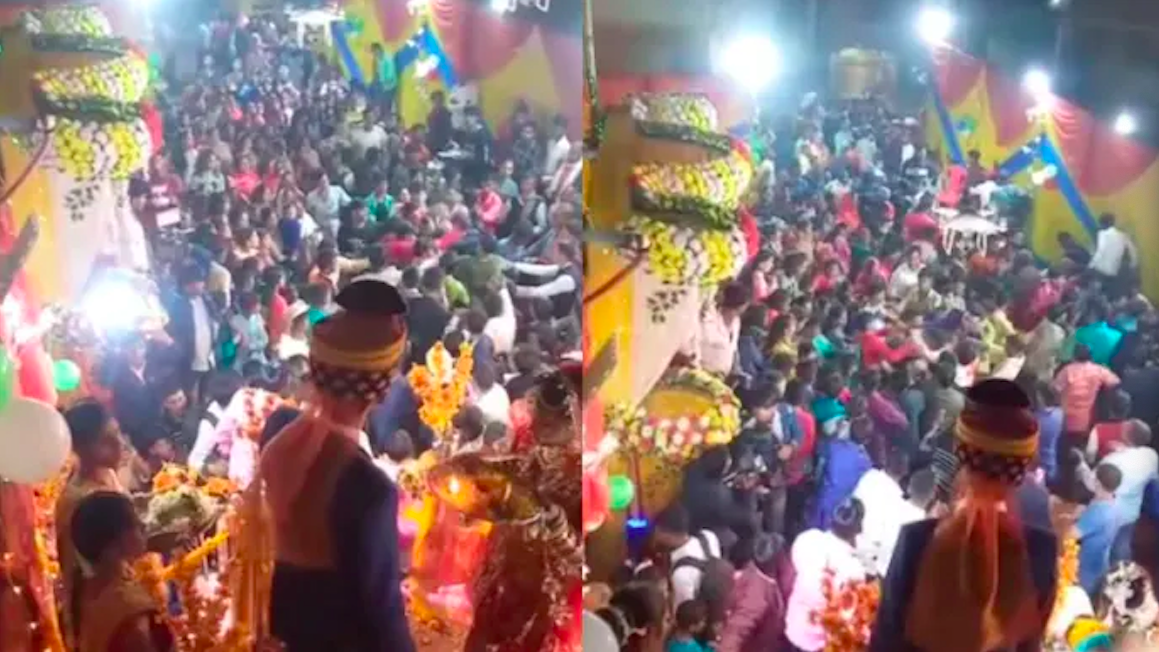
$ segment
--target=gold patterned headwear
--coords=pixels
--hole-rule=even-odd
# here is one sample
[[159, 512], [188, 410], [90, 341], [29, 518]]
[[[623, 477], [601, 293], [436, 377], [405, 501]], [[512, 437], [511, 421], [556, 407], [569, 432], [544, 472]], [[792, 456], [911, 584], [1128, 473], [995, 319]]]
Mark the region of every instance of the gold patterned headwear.
[[341, 310], [316, 324], [311, 332], [309, 361], [312, 381], [322, 391], [339, 397], [361, 396], [373, 402], [385, 394], [393, 372], [399, 365], [407, 350], [406, 306], [401, 296], [393, 286], [375, 279], [362, 279], [352, 283], [340, 292], [335, 299]]
[[1019, 485], [1038, 451], [1038, 423], [1030, 408], [1030, 403], [1025, 393], [1013, 382], [999, 379], [988, 379], [977, 384], [967, 392], [966, 405], [955, 426], [956, 454], [962, 466], [1005, 484]]

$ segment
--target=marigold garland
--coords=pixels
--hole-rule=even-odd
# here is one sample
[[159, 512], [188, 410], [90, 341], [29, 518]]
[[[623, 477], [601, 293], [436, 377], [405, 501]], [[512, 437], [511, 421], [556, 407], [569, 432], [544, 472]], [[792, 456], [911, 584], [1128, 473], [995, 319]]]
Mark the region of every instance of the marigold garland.
[[408, 374], [407, 379], [420, 403], [419, 418], [440, 437], [444, 437], [450, 432], [452, 421], [462, 407], [473, 372], [473, 355], [471, 346], [467, 344], [461, 345], [458, 358], [450, 365], [451, 357], [442, 342], [437, 342], [428, 353], [425, 365], [416, 365]]
[[70, 455], [66, 463], [52, 479], [39, 485], [34, 488], [34, 499], [36, 510], [36, 540], [37, 552], [44, 564], [44, 569], [51, 581], [56, 581], [60, 572], [59, 561], [56, 557], [56, 536], [55, 513], [56, 505], [68, 482], [76, 465], [76, 458]]
[[1079, 552], [1079, 543], [1074, 537], [1068, 537], [1063, 543], [1058, 560], [1058, 570], [1057, 587], [1054, 604], [1049, 622], [1053, 623], [1054, 618], [1059, 614], [1064, 604], [1068, 587], [1076, 586], [1078, 582]]
[[880, 587], [878, 581], [851, 581], [838, 584], [833, 571], [827, 569], [822, 579], [822, 592], [825, 603], [821, 610], [812, 614], [810, 618], [824, 629], [826, 637], [824, 652], [864, 652], [867, 648], [880, 601]]

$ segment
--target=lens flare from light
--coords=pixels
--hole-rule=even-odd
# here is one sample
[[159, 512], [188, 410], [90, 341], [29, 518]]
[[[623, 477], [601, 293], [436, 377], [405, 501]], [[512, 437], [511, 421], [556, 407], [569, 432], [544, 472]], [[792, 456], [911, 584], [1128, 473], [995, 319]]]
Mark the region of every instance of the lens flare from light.
[[942, 7], [930, 6], [922, 9], [918, 16], [916, 27], [918, 35], [923, 41], [932, 46], [945, 44], [953, 31], [956, 17], [947, 9]]

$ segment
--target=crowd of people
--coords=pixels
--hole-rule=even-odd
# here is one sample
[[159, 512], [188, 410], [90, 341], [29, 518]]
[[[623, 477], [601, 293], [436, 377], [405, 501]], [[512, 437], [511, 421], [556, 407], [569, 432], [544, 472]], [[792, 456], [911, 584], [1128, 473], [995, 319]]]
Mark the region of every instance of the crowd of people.
[[[331, 61], [299, 43], [286, 20], [222, 20], [209, 27], [196, 76], [178, 79], [172, 66], [162, 98], [166, 144], [129, 186], [130, 199], [145, 232], [168, 320], [164, 330], [121, 334], [98, 371], [95, 396], [66, 413], [79, 463], [61, 497], [56, 516], [65, 593], [62, 608], [66, 638], [82, 650], [172, 650], [172, 634], [151, 617], [157, 605], [123, 583], [124, 567], [146, 549], [128, 493], [149, 489], [151, 478], [169, 462], [245, 484], [258, 471], [256, 458], [234, 459], [245, 433], [225, 411], [242, 388], [257, 388], [314, 405], [308, 419], [271, 418], [261, 439], [271, 445], [262, 462], [280, 532], [275, 575], [274, 634], [291, 649], [412, 649], [400, 597], [401, 565], [393, 487], [400, 465], [438, 444], [419, 414], [420, 401], [406, 375], [440, 340], [452, 357], [469, 344], [474, 362], [466, 403], [454, 419], [454, 440], [462, 450], [506, 451], [512, 447], [512, 416], [543, 374], [580, 352], [580, 145], [571, 141], [564, 117], [539, 115], [521, 101], [504, 124], [491, 128], [474, 105], [454, 115], [442, 90], [429, 93], [433, 108], [424, 124], [400, 125], [395, 103], [399, 81], [382, 47], [374, 48], [375, 76], [367, 88], [352, 86]], [[350, 432], [383, 478], [366, 478], [358, 448], [340, 451], [345, 471], [331, 473], [304, 452], [316, 438], [303, 423], [323, 423], [337, 432]], [[343, 523], [327, 542], [317, 541], [338, 519]], [[306, 509], [305, 495], [322, 507]], [[316, 569], [336, 566], [333, 577]]]
[[[812, 96], [793, 114], [756, 128], [766, 154], [747, 209], [760, 227], [760, 249], [703, 311], [700, 336], [678, 363], [699, 365], [732, 383], [747, 415], [742, 431], [728, 447], [710, 448], [685, 469], [680, 498], [653, 518], [651, 538], [603, 591], [590, 591], [592, 612], [602, 618], [623, 650], [816, 651], [859, 648], [829, 640], [824, 617], [830, 587], [880, 580], [880, 602], [867, 649], [878, 651], [1041, 650], [1055, 600], [1059, 559], [1067, 539], [1077, 542], [1080, 603], [1072, 613], [1118, 625], [1094, 649], [1149, 649], [1155, 599], [1149, 580], [1126, 588], [1114, 577], [1155, 577], [1159, 465], [1151, 430], [1159, 425], [1158, 311], [1140, 291], [1138, 247], [1110, 214], [1101, 215], [1090, 248], [1072, 233], [1059, 235], [1063, 259], [1047, 265], [1029, 249], [1025, 227], [1034, 193], [997, 173], [974, 151], [962, 163], [942, 166], [911, 118], [895, 114], [879, 99], [822, 103]], [[987, 238], [943, 239], [946, 216], [979, 214], [1001, 233]]]

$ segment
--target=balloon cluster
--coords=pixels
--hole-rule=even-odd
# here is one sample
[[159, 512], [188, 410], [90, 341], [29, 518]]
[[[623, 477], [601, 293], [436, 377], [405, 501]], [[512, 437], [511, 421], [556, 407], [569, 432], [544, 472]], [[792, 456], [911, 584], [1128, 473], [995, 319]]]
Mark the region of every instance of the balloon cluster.
[[[70, 438], [65, 420], [51, 403], [41, 399], [55, 400], [55, 391], [73, 391], [80, 385], [81, 373], [75, 362], [63, 360], [52, 363], [53, 386], [48, 388], [44, 382], [35, 382], [41, 374], [21, 373], [18, 380], [17, 365], [6, 349], [0, 348], [0, 479], [18, 483], [35, 484], [51, 479], [66, 463], [70, 450]], [[18, 383], [22, 391], [17, 391]]]

